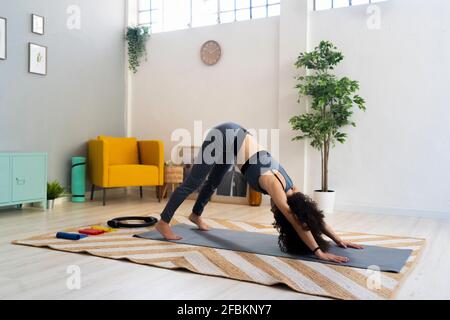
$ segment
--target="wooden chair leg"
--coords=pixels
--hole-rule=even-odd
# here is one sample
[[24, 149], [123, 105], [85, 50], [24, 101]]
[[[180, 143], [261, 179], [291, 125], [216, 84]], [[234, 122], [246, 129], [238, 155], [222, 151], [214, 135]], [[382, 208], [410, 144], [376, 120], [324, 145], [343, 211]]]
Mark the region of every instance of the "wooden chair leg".
[[144, 187], [140, 186], [140, 198], [143, 198], [143, 188]]
[[91, 193], [90, 200], [92, 201], [94, 197], [95, 187], [94, 183], [93, 185], [92, 183], [91, 189]]
[[107, 205], [106, 204], [106, 188], [103, 188], [103, 206]]
[[168, 184], [164, 184], [164, 186], [162, 190], [162, 194], [161, 196], [163, 200], [166, 196], [167, 192]]

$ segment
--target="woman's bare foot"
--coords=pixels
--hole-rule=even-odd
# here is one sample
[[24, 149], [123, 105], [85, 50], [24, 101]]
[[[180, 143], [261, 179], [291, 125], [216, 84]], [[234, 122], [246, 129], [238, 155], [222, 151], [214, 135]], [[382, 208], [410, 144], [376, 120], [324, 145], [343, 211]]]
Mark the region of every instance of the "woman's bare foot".
[[190, 217], [189, 215], [189, 220], [198, 226], [199, 230], [205, 231], [209, 231], [210, 230], [209, 226], [205, 223], [201, 217], [193, 213], [191, 213]]
[[155, 226], [156, 229], [165, 239], [170, 240], [178, 240], [182, 239], [182, 237], [178, 235], [177, 235], [171, 230], [170, 225], [162, 220], [159, 220], [157, 224]]

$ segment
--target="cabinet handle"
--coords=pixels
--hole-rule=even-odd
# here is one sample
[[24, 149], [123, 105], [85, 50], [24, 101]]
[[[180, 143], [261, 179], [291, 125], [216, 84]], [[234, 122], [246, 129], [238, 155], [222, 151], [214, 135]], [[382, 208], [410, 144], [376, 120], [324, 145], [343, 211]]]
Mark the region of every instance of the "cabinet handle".
[[26, 181], [27, 180], [23, 179], [16, 178], [16, 183], [19, 185], [24, 185]]

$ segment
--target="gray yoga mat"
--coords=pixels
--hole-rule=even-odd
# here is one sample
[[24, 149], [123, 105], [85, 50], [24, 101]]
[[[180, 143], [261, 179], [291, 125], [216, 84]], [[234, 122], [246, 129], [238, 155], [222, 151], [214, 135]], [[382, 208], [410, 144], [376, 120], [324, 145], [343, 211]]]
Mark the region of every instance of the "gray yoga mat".
[[[239, 231], [224, 229], [212, 229], [209, 231], [201, 231], [192, 226], [185, 224], [177, 224], [172, 229], [175, 233], [183, 237], [181, 240], [169, 242], [237, 251], [288, 258], [332, 264], [337, 264], [335, 263], [319, 260], [313, 254], [303, 255], [285, 253], [281, 251], [278, 245], [278, 236], [274, 235], [251, 232]], [[364, 246], [364, 250], [349, 249], [345, 249], [332, 245], [329, 252], [334, 254], [348, 257], [351, 261], [339, 265], [365, 269], [370, 267], [377, 266], [381, 271], [399, 273], [402, 268], [405, 264], [412, 251], [408, 249], [401, 249], [387, 248], [376, 246]], [[139, 238], [166, 241], [156, 230], [139, 234], [133, 236]]]

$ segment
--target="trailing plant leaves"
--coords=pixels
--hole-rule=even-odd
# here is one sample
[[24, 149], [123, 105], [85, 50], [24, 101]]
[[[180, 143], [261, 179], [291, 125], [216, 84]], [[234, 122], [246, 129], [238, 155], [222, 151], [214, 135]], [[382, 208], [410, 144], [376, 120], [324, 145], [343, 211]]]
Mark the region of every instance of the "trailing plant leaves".
[[127, 30], [126, 39], [128, 43], [129, 68], [135, 74], [140, 65], [140, 61], [143, 56], [147, 54], [146, 47], [146, 43], [150, 36], [148, 27], [128, 27]]

